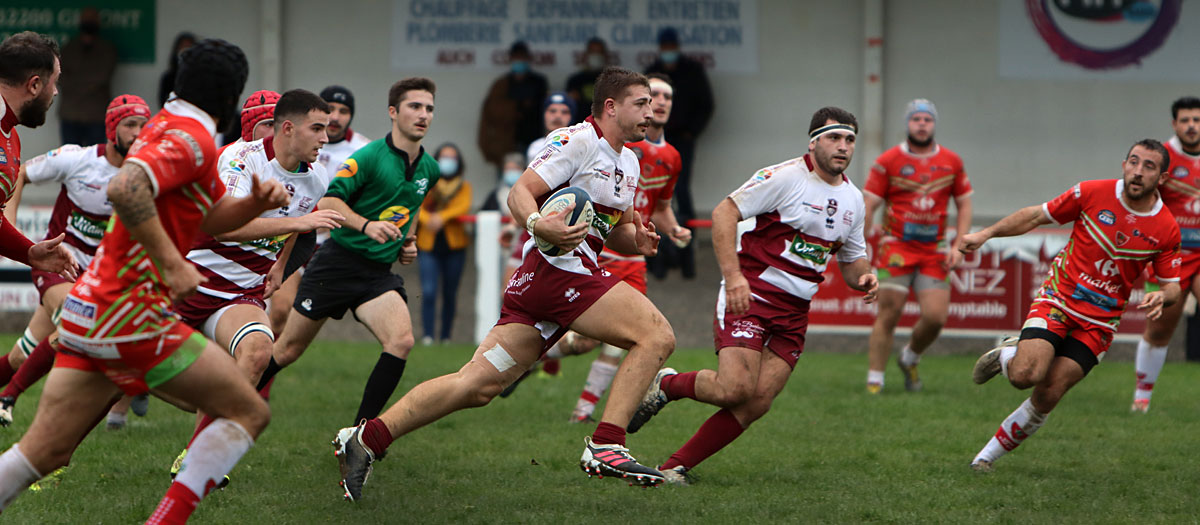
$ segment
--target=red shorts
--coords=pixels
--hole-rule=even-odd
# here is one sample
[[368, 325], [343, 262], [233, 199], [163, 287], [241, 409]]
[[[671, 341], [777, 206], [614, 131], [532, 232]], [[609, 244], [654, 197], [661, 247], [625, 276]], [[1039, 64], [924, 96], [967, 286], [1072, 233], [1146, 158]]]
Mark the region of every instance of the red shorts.
[[748, 311], [740, 316], [734, 316], [726, 311], [725, 290], [722, 285], [719, 294], [713, 327], [715, 348], [719, 354], [721, 349], [729, 347], [742, 347], [762, 351], [765, 346], [787, 362], [794, 369], [799, 357], [803, 351], [808, 323], [809, 302], [797, 299], [803, 306], [792, 305], [784, 307], [752, 299]]
[[1048, 330], [1062, 339], [1072, 338], [1084, 344], [1092, 353], [1098, 361], [1102, 359], [1113, 339], [1114, 331], [1099, 325], [1083, 320], [1079, 320], [1052, 303], [1045, 301], [1034, 301], [1022, 329], [1037, 328]]
[[[48, 272], [32, 269], [31, 274], [32, 281], [39, 294], [39, 298], [43, 300], [47, 291], [54, 286], [60, 284], [73, 284], [72, 282], [55, 273]], [[79, 275], [83, 275], [84, 269], [79, 267], [78, 271]], [[55, 312], [47, 312], [52, 314]]]
[[72, 342], [69, 335], [60, 336], [56, 349], [58, 353], [53, 367], [103, 373], [127, 395], [139, 395], [168, 381], [190, 366], [200, 355], [207, 343], [204, 337], [183, 323], [177, 322], [165, 332], [152, 338], [124, 343], [98, 343]]
[[874, 265], [878, 270], [878, 277], [881, 282], [910, 275], [915, 272], [932, 278], [939, 281], [948, 281], [948, 273], [943, 265], [945, 254], [932, 249], [925, 243], [908, 243], [900, 241], [888, 241], [880, 244], [874, 258]]
[[251, 294], [241, 295], [231, 299], [225, 299], [201, 293], [196, 293], [184, 300], [174, 304], [173, 308], [180, 316], [187, 325], [196, 330], [203, 332], [205, 324], [211, 316], [224, 308], [238, 304], [247, 304], [255, 306], [265, 311], [266, 305], [260, 294]]
[[607, 270], [597, 267], [595, 263], [585, 258], [578, 258], [587, 274], [581, 274], [561, 269], [553, 265], [539, 253], [531, 252], [523, 261], [510, 280], [504, 293], [500, 317], [496, 326], [512, 323], [524, 324], [539, 329], [545, 342], [542, 352], [549, 350], [567, 331], [569, 326], [573, 322], [614, 286], [620, 282], [619, 278]]
[[644, 260], [631, 260], [609, 259], [602, 256], [600, 260], [600, 266], [633, 287], [644, 295], [647, 293], [646, 268], [646, 264]]

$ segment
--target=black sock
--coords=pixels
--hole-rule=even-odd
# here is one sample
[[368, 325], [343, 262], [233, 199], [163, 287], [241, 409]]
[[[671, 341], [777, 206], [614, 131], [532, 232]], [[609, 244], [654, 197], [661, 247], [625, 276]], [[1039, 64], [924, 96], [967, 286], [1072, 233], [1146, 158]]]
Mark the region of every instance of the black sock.
[[360, 406], [352, 424], [356, 425], [364, 419], [375, 419], [383, 409], [400, 381], [406, 364], [406, 360], [387, 353], [382, 352], [366, 384]]
[[267, 367], [264, 371], [256, 387], [256, 391], [261, 391], [267, 384], [283, 367], [278, 364], [276, 360], [272, 357]]

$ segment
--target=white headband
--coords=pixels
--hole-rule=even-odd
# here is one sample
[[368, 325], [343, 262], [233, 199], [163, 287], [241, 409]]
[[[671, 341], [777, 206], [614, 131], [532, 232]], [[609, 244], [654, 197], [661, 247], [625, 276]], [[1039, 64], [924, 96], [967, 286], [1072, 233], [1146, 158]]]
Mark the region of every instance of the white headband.
[[848, 133], [852, 136], [856, 136], [856, 130], [851, 126], [846, 124], [834, 123], [816, 129], [810, 132], [810, 142], [817, 140], [820, 136], [834, 132], [844, 132]]

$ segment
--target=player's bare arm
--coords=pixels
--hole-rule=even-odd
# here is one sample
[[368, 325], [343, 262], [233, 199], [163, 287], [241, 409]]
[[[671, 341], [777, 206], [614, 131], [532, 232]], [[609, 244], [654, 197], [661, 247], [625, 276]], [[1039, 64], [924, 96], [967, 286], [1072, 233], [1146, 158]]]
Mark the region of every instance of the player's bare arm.
[[1019, 210], [981, 231], [963, 235], [958, 248], [964, 254], [973, 252], [983, 245], [987, 240], [996, 237], [1018, 236], [1033, 230], [1037, 227], [1051, 223], [1051, 219], [1045, 215], [1041, 205], [1033, 205]]
[[409, 227], [409, 235], [404, 239], [399, 256], [399, 262], [405, 265], [413, 263], [416, 259], [418, 254], [418, 249], [416, 243], [416, 239], [419, 228], [419, 223], [420, 213], [413, 213], [411, 216], [411, 223]]
[[947, 254], [945, 263], [948, 270], [952, 270], [962, 263], [963, 253], [959, 249], [964, 234], [970, 231], [971, 222], [973, 214], [973, 207], [971, 197], [968, 195], [955, 198], [955, 206], [957, 211], [956, 224], [956, 236]]
[[338, 197], [326, 196], [319, 200], [318, 207], [321, 209], [335, 211], [343, 217], [339, 222], [342, 227], [352, 228], [362, 232], [370, 238], [381, 244], [401, 237], [400, 229], [394, 224], [388, 221], [371, 221], [353, 211], [347, 203]]
[[877, 298], [878, 286], [878, 280], [871, 268], [869, 258], [863, 257], [848, 263], [839, 262], [839, 268], [846, 284], [851, 288], [858, 291], [864, 292], [864, 296], [863, 301], [868, 304], [875, 302]]
[[737, 253], [737, 223], [743, 219], [739, 210], [732, 200], [725, 198], [714, 209], [712, 217], [712, 231], [714, 251], [725, 282], [726, 308], [731, 314], [740, 315], [748, 311], [750, 302], [750, 286], [741, 271]]
[[290, 235], [278, 255], [275, 262], [272, 267], [264, 277], [264, 287], [263, 298], [268, 299], [279, 289], [283, 281], [283, 276], [288, 260], [290, 260], [291, 254], [297, 241], [298, 235]]
[[625, 253], [637, 253], [648, 256], [653, 256], [657, 254], [657, 248], [660, 236], [656, 233], [654, 223], [650, 224], [648, 228], [644, 226], [639, 212], [630, 206], [622, 216], [614, 227], [607, 240], [606, 245], [615, 250]]
[[175, 248], [163, 227], [157, 213], [149, 174], [136, 163], [126, 163], [111, 180], [107, 189], [107, 195], [116, 215], [130, 232], [131, 236], [142, 245], [161, 270], [164, 282], [171, 291], [173, 301], [177, 301], [194, 293], [197, 287], [206, 280], [190, 262]]
[[516, 184], [511, 188], [507, 203], [514, 219], [518, 225], [525, 225], [534, 235], [563, 249], [572, 250], [585, 240], [589, 225], [581, 223], [571, 227], [566, 226], [564, 217], [573, 210], [573, 206], [569, 206], [560, 213], [543, 216], [538, 215], [531, 221], [530, 216], [538, 213], [537, 198], [551, 191], [543, 179], [531, 169], [526, 169]]
[[655, 208], [651, 216], [651, 222], [655, 225], [657, 230], [664, 232], [677, 244], [685, 245], [692, 240], [692, 231], [689, 229], [680, 225], [671, 207], [671, 200], [661, 201], [656, 203]]
[[[28, 254], [30, 266], [35, 269], [58, 274], [67, 279], [72, 281], [76, 279], [78, 265], [73, 256], [61, 244], [65, 238], [65, 234], [61, 234], [57, 237], [36, 243], [28, 249]], [[3, 220], [15, 228], [18, 209], [24, 185], [28, 182], [26, 168], [23, 164], [19, 170], [16, 186], [9, 201], [3, 207]]]
[[28, 178], [25, 163], [19, 169], [17, 180], [8, 202], [4, 205], [3, 214], [4, 220], [12, 224], [17, 224], [17, 211], [20, 204], [24, 186], [28, 182]]
[[285, 205], [290, 202], [290, 196], [280, 181], [272, 179], [261, 181], [255, 176], [251, 181], [251, 193], [245, 197], [235, 198], [227, 196], [219, 200], [208, 213], [201, 225], [201, 230], [211, 235], [216, 235], [234, 230], [244, 225], [265, 211]]
[[298, 217], [288, 217], [268, 218], [256, 217], [245, 225], [232, 231], [213, 236], [220, 241], [245, 242], [288, 234], [307, 232], [320, 228], [335, 229], [340, 227], [345, 218], [338, 211], [320, 209]]
[[881, 198], [867, 191], [862, 191], [865, 207], [864, 228], [865, 236], [869, 239], [882, 233], [882, 228], [875, 221], [876, 212], [883, 202]]
[[1155, 320], [1161, 317], [1163, 309], [1175, 305], [1182, 297], [1182, 290], [1178, 282], [1171, 282], [1169, 283], [1164, 283], [1158, 291], [1151, 292], [1146, 294], [1137, 308], [1146, 311], [1147, 318]]

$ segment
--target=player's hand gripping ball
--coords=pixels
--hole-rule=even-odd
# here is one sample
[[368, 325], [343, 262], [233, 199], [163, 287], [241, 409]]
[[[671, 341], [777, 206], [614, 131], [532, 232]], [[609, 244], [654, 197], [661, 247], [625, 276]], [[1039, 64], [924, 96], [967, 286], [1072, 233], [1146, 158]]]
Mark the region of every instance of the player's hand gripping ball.
[[[594, 211], [590, 197], [585, 190], [577, 187], [567, 187], [556, 192], [550, 196], [539, 210], [542, 216], [560, 212], [574, 203], [574, 208], [563, 219], [566, 226], [570, 227], [579, 224], [591, 224], [594, 216]], [[560, 256], [569, 252], [535, 236], [535, 241], [539, 250], [550, 256]]]

